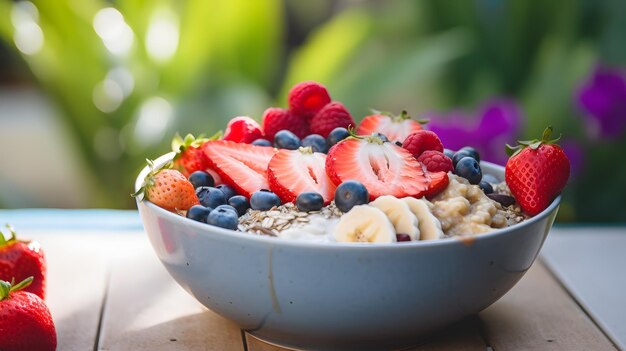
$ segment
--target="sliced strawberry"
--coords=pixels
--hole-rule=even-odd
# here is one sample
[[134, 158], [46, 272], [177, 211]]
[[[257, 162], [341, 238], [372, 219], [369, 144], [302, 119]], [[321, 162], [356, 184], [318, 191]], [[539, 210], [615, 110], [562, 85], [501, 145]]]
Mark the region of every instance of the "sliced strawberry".
[[330, 149], [326, 161], [326, 171], [336, 185], [348, 180], [356, 180], [362, 183], [367, 189], [372, 200], [382, 195], [392, 195], [399, 198], [408, 196], [421, 197], [429, 188], [429, 178], [425, 175], [421, 164], [406, 150], [390, 142], [382, 142], [380, 138], [371, 136], [360, 138], [348, 138], [338, 143]]
[[202, 149], [206, 156], [211, 169], [215, 170], [219, 175], [222, 181], [236, 189], [238, 193], [249, 198], [253, 192], [263, 189], [269, 189], [266, 172], [268, 164], [270, 160], [276, 151], [276, 149], [269, 147], [264, 147], [223, 140], [216, 140], [204, 143]]
[[313, 153], [310, 148], [302, 148], [298, 150], [293, 150], [281, 149], [273, 156], [268, 166], [268, 178], [270, 189], [278, 195], [283, 202], [294, 202], [300, 193], [313, 191], [321, 194], [324, 199], [325, 204], [329, 204], [333, 200], [336, 186], [328, 176], [325, 169], [326, 155], [318, 152]]
[[409, 134], [422, 129], [421, 122], [410, 118], [410, 117], [404, 110], [399, 117], [384, 113], [376, 113], [366, 117], [362, 120], [357, 129], [356, 134], [361, 135], [370, 135], [373, 133], [382, 133], [391, 141], [398, 141], [403, 142]]
[[444, 171], [435, 172], [431, 172], [425, 171], [426, 175], [430, 180], [429, 187], [424, 196], [430, 199], [437, 195], [444, 190], [445, 190], [449, 183], [449, 178], [448, 173]]

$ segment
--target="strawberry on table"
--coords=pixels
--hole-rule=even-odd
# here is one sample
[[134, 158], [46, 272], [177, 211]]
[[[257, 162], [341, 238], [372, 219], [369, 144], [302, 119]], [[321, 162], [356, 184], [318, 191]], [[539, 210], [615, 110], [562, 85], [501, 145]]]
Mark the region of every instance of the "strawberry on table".
[[245, 116], [239, 116], [230, 120], [224, 133], [223, 139], [243, 143], [251, 143], [257, 139], [265, 137], [260, 125], [256, 121], [249, 117]]
[[391, 141], [398, 141], [403, 142], [408, 135], [422, 129], [422, 125], [423, 121], [412, 120], [406, 111], [402, 111], [399, 116], [395, 116], [389, 113], [374, 111], [373, 115], [366, 116], [361, 122], [355, 132], [360, 135], [370, 135], [373, 133], [380, 133], [386, 136]]
[[17, 284], [0, 279], [0, 350], [11, 351], [55, 351], [57, 346], [57, 338], [54, 323], [49, 310], [42, 299], [34, 294], [24, 290], [33, 281], [33, 277], [29, 277]]
[[21, 281], [31, 276], [35, 278], [34, 283], [29, 285], [25, 291], [33, 293], [39, 296], [40, 298], [45, 299], [47, 266], [44, 253], [37, 241], [31, 241], [17, 240], [14, 229], [7, 225], [9, 234], [8, 239], [0, 232], [0, 280], [8, 280], [14, 279]]
[[233, 142], [224, 140], [208, 141], [202, 147], [211, 168], [215, 170], [226, 184], [234, 188], [240, 194], [249, 198], [253, 192], [263, 189], [269, 189], [267, 178], [267, 168], [271, 159], [276, 152], [275, 148]]
[[172, 212], [187, 210], [194, 205], [199, 204], [193, 185], [189, 181], [179, 170], [171, 169], [171, 162], [160, 167], [156, 167], [152, 161], [147, 160], [150, 170], [141, 187], [133, 196], [141, 200], [146, 199], [158, 206]]
[[544, 132], [541, 140], [519, 141], [519, 145], [512, 147], [507, 145], [509, 151], [512, 155], [507, 162], [505, 169], [505, 180], [515, 198], [525, 212], [532, 216], [538, 214], [546, 208], [558, 194], [562, 191], [566, 184], [570, 173], [570, 165], [569, 160], [561, 147], [554, 143], [560, 138], [549, 140], [552, 133], [552, 127], [548, 127]]
[[290, 202], [294, 202], [300, 193], [311, 192], [317, 192], [324, 198], [324, 204], [328, 204], [332, 201], [335, 191], [335, 186], [331, 179], [327, 176], [325, 168], [326, 154], [315, 152], [314, 153], [310, 147], [302, 148], [298, 150], [288, 150], [284, 149], [280, 150], [273, 156], [268, 165], [268, 178], [270, 189], [280, 197], [283, 203]]
[[355, 126], [354, 120], [345, 106], [339, 102], [331, 102], [324, 106], [310, 121], [310, 127], [311, 133], [320, 135], [325, 138], [329, 135], [331, 131], [338, 127], [342, 127], [347, 129]]
[[312, 81], [304, 81], [293, 86], [288, 95], [288, 102], [290, 111], [295, 115], [308, 121], [326, 105], [331, 101], [328, 91], [322, 84]]
[[302, 117], [293, 113], [286, 109], [280, 108], [272, 107], [265, 110], [262, 121], [263, 125], [263, 129], [267, 140], [273, 141], [276, 133], [282, 130], [288, 130], [290, 131], [300, 138], [303, 138], [310, 134], [309, 125], [307, 121]]
[[378, 136], [366, 136], [362, 137], [350, 137], [338, 143], [329, 150], [326, 162], [326, 172], [336, 185], [348, 180], [356, 180], [366, 187], [372, 200], [382, 195], [392, 195], [398, 198], [409, 196], [421, 197], [428, 191], [430, 180], [425, 174], [421, 164], [406, 150], [390, 142], [383, 142]]

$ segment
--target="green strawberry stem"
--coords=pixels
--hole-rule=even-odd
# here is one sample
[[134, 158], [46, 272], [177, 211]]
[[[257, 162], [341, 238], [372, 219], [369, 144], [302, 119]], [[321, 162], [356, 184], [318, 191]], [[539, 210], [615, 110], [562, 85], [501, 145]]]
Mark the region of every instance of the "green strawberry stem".
[[187, 134], [183, 139], [177, 132], [172, 140], [171, 146], [172, 150], [177, 153], [177, 157], [189, 147], [197, 147], [201, 146], [205, 142], [211, 140], [217, 140], [222, 138], [223, 133], [221, 130], [212, 135], [211, 137], [207, 138], [202, 134], [195, 138], [192, 134]]
[[355, 129], [351, 125], [348, 129], [349, 135], [349, 137], [356, 139], [363, 140], [363, 139], [367, 141], [368, 143], [379, 144], [379, 145], [383, 144], [383, 140], [379, 137], [374, 135], [357, 135]]
[[16, 234], [14, 229], [8, 224], [6, 224], [6, 228], [8, 229], [10, 236], [7, 238], [5, 237], [3, 232], [0, 232], [0, 247], [1, 247], [10, 243], [14, 241], [16, 241]]
[[145, 177], [141, 187], [134, 193], [131, 194], [131, 197], [137, 198], [141, 202], [144, 198], [146, 190], [154, 185], [154, 176], [164, 169], [168, 169], [172, 168], [173, 164], [171, 161], [164, 164], [158, 167], [156, 167], [153, 160], [146, 159], [149, 169], [150, 167], [150, 171]]
[[538, 149], [542, 144], [554, 144], [561, 139], [561, 135], [554, 139], [550, 139], [553, 132], [552, 126], [548, 126], [543, 132], [541, 141], [537, 139], [529, 140], [523, 140], [525, 141], [518, 140], [518, 145], [512, 146], [506, 143], [506, 153], [511, 157], [515, 156], [527, 147], [529, 147], [534, 150]]
[[9, 298], [10, 293], [24, 289], [32, 283], [34, 279], [32, 275], [19, 283], [15, 285], [14, 279], [10, 282], [5, 281], [0, 279], [0, 301], [4, 300]]
[[[401, 115], [396, 115], [390, 112], [375, 110], [377, 109], [370, 108], [371, 112], [374, 114], [383, 115], [391, 117], [395, 122], [400, 122], [405, 120], [412, 119], [412, 118], [406, 110], [402, 110], [400, 114]], [[416, 119], [414, 120], [423, 125], [423, 124], [427, 124], [429, 121], [429, 119]]]
[[304, 155], [311, 154], [313, 154], [313, 150], [311, 146], [306, 146], [308, 147], [299, 147], [298, 151]]

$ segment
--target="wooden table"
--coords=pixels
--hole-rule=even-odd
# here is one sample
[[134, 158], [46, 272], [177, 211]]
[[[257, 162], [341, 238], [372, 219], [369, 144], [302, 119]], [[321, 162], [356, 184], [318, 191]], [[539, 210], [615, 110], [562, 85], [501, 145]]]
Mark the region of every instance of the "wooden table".
[[[49, 268], [47, 301], [56, 323], [60, 350], [220, 350], [275, 351], [284, 349], [264, 343], [240, 330], [235, 324], [206, 309], [174, 282], [157, 259], [143, 231], [135, 211], [94, 211], [0, 210], [0, 223], [11, 221], [21, 235], [40, 241], [47, 256]], [[624, 304], [615, 307], [623, 317], [617, 320], [618, 328], [614, 328], [614, 323], [606, 327], [602, 315], [588, 309], [593, 303], [583, 304], [585, 293], [566, 288], [547, 266], [559, 266], [559, 258], [542, 258], [535, 263], [527, 274], [511, 291], [495, 304], [478, 314], [425, 339], [423, 344], [410, 350], [614, 350], [620, 346], [621, 335], [610, 334], [626, 323]], [[570, 228], [554, 229], [551, 235], [563, 240]], [[552, 247], [550, 238], [543, 252], [562, 251], [557, 247]], [[559, 276], [568, 276], [566, 269], [559, 271]]]

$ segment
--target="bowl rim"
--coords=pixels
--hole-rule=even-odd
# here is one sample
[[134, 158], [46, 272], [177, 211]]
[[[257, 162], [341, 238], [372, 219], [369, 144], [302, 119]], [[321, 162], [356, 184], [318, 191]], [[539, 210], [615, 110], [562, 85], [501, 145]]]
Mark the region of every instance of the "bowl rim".
[[[242, 242], [249, 241], [265, 244], [288, 247], [309, 248], [328, 250], [402, 250], [420, 248], [427, 248], [451, 245], [463, 245], [468, 246], [516, 231], [542, 220], [553, 212], [559, 206], [561, 198], [560, 193], [548, 207], [538, 214], [520, 223], [486, 233], [433, 240], [421, 240], [399, 243], [378, 243], [374, 244], [362, 243], [316, 242], [284, 239], [262, 235], [258, 235], [212, 226], [188, 219], [175, 213], [166, 210], [147, 200], [136, 199], [137, 207], [143, 205], [160, 215], [166, 217], [170, 216], [174, 220], [197, 229], [200, 235], [214, 235], [225, 236], [224, 239], [241, 238]], [[159, 166], [172, 160], [175, 155], [174, 151], [161, 156], [154, 160], [155, 165]], [[135, 181], [135, 191], [140, 187], [149, 170], [147, 165], [140, 172]], [[485, 165], [489, 168], [501, 170], [505, 167], [481, 160], [481, 165]]]

